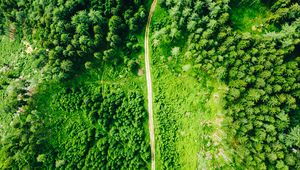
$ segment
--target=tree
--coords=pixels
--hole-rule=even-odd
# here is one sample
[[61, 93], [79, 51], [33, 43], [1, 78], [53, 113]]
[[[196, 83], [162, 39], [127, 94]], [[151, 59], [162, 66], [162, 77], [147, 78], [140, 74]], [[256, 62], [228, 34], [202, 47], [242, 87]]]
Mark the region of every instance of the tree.
[[85, 67], [87, 70], [93, 68], [92, 62], [89, 61], [85, 63]]
[[117, 34], [121, 33], [121, 32], [124, 28], [124, 26], [122, 20], [119, 16], [112, 16], [109, 20], [109, 30], [111, 33], [111, 34], [115, 35], [113, 34]]
[[173, 47], [171, 52], [172, 56], [178, 57], [176, 56], [178, 56], [180, 52], [180, 48], [178, 47]]
[[297, 126], [291, 129], [289, 134], [288, 134], [286, 138], [286, 142], [287, 146], [294, 146], [300, 148], [300, 127], [298, 124]]
[[61, 69], [66, 72], [68, 72], [72, 70], [73, 64], [70, 60], [63, 60], [61, 63]]
[[109, 50], [104, 51], [103, 60], [108, 61], [111, 59], [114, 59], [116, 54], [114, 50], [113, 49], [109, 49]]
[[188, 31], [192, 32], [196, 30], [196, 28], [197, 22], [192, 20], [190, 20], [189, 22], [188, 20], [187, 29]]
[[38, 154], [37, 160], [38, 162], [42, 162], [42, 163], [46, 162], [47, 158], [45, 154], [40, 154], [39, 156]]
[[256, 89], [250, 89], [248, 95], [249, 99], [248, 97], [248, 100], [253, 100], [257, 102], [260, 98], [261, 96], [260, 91]]

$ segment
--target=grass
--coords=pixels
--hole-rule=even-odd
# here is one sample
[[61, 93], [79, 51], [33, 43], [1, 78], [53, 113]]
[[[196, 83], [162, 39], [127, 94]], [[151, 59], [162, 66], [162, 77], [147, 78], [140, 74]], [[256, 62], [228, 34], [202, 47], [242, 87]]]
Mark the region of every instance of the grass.
[[0, 62], [0, 66], [3, 66], [5, 64], [9, 64], [7, 63], [17, 59], [19, 55], [17, 54], [20, 53], [21, 53], [21, 48], [22, 50], [23, 46], [20, 42], [21, 41], [11, 41], [8, 37], [4, 36], [1, 36], [0, 39], [0, 57], [1, 55]]
[[[18, 54], [12, 55], [12, 53], [18, 48], [13, 48], [18, 46], [18, 44], [15, 44], [14, 47], [7, 38], [3, 37], [1, 37], [0, 40], [0, 69], [3, 69], [4, 67], [4, 63], [5, 65], [9, 58], [13, 56], [15, 56]], [[0, 127], [4, 126], [5, 122], [9, 122], [10, 118], [11, 115], [7, 115], [4, 110], [5, 104], [6, 94], [5, 89], [0, 90], [0, 123]], [[0, 78], [3, 79], [2, 74], [3, 74], [1, 71]]]
[[8, 95], [7, 94], [7, 90], [8, 86], [1, 86], [3, 82], [10, 83], [5, 74], [8, 72], [4, 70], [20, 72], [21, 68], [27, 63], [26, 55], [22, 53], [22, 49], [25, 47], [19, 42], [21, 41], [10, 41], [9, 37], [4, 36], [0, 36], [0, 78], [1, 82], [0, 87], [0, 120], [2, 123], [9, 122], [11, 115], [6, 114], [4, 109], [6, 105], [8, 105], [11, 100], [10, 100]]
[[275, 31], [276, 27], [273, 25], [269, 25], [265, 23], [268, 17], [272, 14], [267, 5], [259, 1], [255, 1], [246, 3], [241, 3], [238, 1], [233, 1], [231, 5], [231, 12], [230, 10], [231, 20], [234, 28], [239, 31], [244, 32], [249, 32], [258, 34], [262, 34], [264, 32], [271, 31]]
[[[172, 110], [172, 115], [176, 120], [178, 127], [175, 133], [177, 137], [175, 146], [178, 154], [181, 168], [187, 170], [192, 169], [215, 168], [227, 164], [230, 159], [230, 155], [226, 152], [231, 152], [226, 145], [226, 137], [222, 127], [222, 123], [224, 116], [223, 108], [224, 104], [223, 98], [227, 88], [221, 83], [211, 79], [205, 74], [201, 75], [201, 80], [198, 80], [192, 76], [193, 71], [183, 72], [180, 74], [175, 74], [170, 71], [167, 66], [157, 65], [153, 68], [160, 71], [155, 71], [155, 73], [159, 72], [159, 76], [155, 77], [153, 82], [155, 91], [154, 96], [159, 96], [159, 93], [164, 93], [164, 99], [156, 99], [157, 102], [153, 105], [160, 105], [157, 103], [163, 103], [169, 105]], [[163, 144], [157, 136], [160, 136], [160, 123], [157, 114], [163, 114], [159, 107], [155, 107], [156, 127], [157, 146], [156, 150], [158, 155], [157, 159], [158, 169], [162, 169], [161, 167], [163, 163], [160, 159], [160, 148]], [[220, 151], [223, 152], [226, 158], [217, 156]], [[206, 155], [211, 155], [215, 160], [205, 159]], [[221, 141], [214, 141], [216, 137], [221, 138]], [[211, 143], [215, 142], [215, 145], [207, 146]], [[202, 159], [200, 158], [200, 154], [205, 157]]]
[[[155, 97], [160, 93], [165, 93], [165, 99], [160, 101], [172, 107], [173, 113], [171, 113], [175, 118], [179, 128], [176, 132], [177, 136], [177, 139], [175, 147], [179, 155], [179, 159], [182, 169], [196, 169], [197, 159], [197, 153], [200, 149], [200, 145], [196, 144], [199, 142], [199, 133], [201, 129], [200, 122], [201, 118], [204, 114], [205, 110], [204, 101], [207, 96], [201, 94], [201, 87], [194, 78], [187, 75], [182, 75], [179, 77], [171, 73], [165, 68], [161, 69], [162, 75], [153, 82], [155, 85], [155, 89], [161, 88], [162, 92], [156, 91]], [[160, 114], [161, 112], [159, 108], [156, 108], [155, 113]], [[159, 129], [157, 132], [159, 136]], [[159, 121], [158, 124], [159, 127]]]
[[[164, 165], [162, 148], [167, 147], [162, 138], [162, 133], [166, 133], [167, 129], [164, 129], [163, 124], [166, 120], [162, 120], [163, 114], [168, 114], [166, 122], [172, 122], [176, 127], [173, 132], [167, 132], [171, 135], [175, 134], [175, 142], [167, 144], [177, 151], [172, 154], [178, 154], [177, 158], [179, 163], [180, 169], [188, 170], [193, 169], [214, 169], [222, 167], [229, 167], [232, 151], [227, 143], [227, 137], [222, 123], [225, 118], [223, 98], [227, 89], [225, 85], [219, 81], [211, 78], [205, 73], [200, 73], [193, 65], [193, 61], [184, 56], [188, 45], [185, 35], [175, 42], [161, 42], [156, 48], [152, 47], [151, 52], [154, 97], [155, 101], [154, 106], [155, 132], [156, 138], [156, 159], [157, 169], [164, 169]], [[151, 29], [151, 39], [153, 43], [153, 35], [168, 22], [168, 17], [167, 12], [158, 5], [154, 13]], [[172, 56], [171, 52], [173, 47], [180, 47], [180, 52], [178, 56]], [[167, 113], [162, 105], [169, 107]]]
[[11, 68], [11, 70], [15, 70], [19, 72], [20, 72], [21, 75], [27, 75], [31, 77], [37, 77], [37, 74], [33, 72], [38, 70], [37, 69], [37, 65], [39, 65], [40, 60], [33, 57], [25, 52], [26, 48], [24, 44], [19, 40], [17, 39], [13, 41], [10, 40], [9, 37], [5, 36], [0, 36], [0, 57], [1, 55], [0, 62], [0, 67], [2, 67], [5, 65], [9, 65]]

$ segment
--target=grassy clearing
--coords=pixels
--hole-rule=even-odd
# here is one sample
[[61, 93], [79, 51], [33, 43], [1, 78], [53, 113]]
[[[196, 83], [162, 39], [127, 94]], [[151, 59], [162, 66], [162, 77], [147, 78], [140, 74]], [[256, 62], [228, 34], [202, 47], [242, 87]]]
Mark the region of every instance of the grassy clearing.
[[33, 57], [32, 55], [27, 53], [26, 51], [27, 49], [24, 42], [21, 42], [21, 41], [17, 39], [13, 41], [10, 40], [9, 37], [5, 36], [0, 36], [0, 57], [1, 55], [0, 62], [0, 67], [4, 67], [4, 65], [9, 66], [11, 71], [13, 70], [24, 76], [26, 75], [32, 77], [36, 77], [38, 76], [37, 71], [37, 67], [40, 65], [42, 58], [38, 59]]
[[0, 57], [1, 55], [0, 61], [0, 65], [3, 66], [3, 65], [16, 59], [19, 55], [16, 54], [21, 53], [21, 48], [22, 50], [23, 46], [19, 41], [11, 41], [8, 37], [4, 36], [1, 36], [0, 39]]
[[9, 40], [9, 38], [8, 38], [4, 36], [0, 37], [0, 77], [1, 81], [0, 92], [0, 115], [1, 127], [5, 122], [9, 122], [10, 116], [12, 115], [9, 115], [5, 114], [5, 105], [6, 105], [8, 101], [4, 100], [7, 98], [6, 92], [7, 86], [3, 86], [3, 84], [7, 84], [8, 79], [4, 75], [5, 70], [7, 70], [8, 69], [7, 64], [9, 64], [11, 60], [12, 61], [16, 60], [20, 55], [21, 51], [20, 50], [22, 46], [21, 45], [19, 42], [15, 41], [14, 42]]
[[[195, 169], [197, 162], [197, 154], [200, 149], [200, 145], [196, 144], [200, 141], [199, 134], [201, 127], [200, 121], [204, 115], [205, 110], [204, 101], [207, 100], [207, 96], [201, 93], [201, 85], [193, 78], [186, 75], [177, 76], [168, 71], [169, 70], [165, 68], [161, 70], [161, 76], [154, 81], [156, 92], [155, 96], [159, 96], [159, 93], [163, 93], [165, 98], [160, 100], [156, 103], [158, 107], [160, 103], [167, 104], [172, 110], [169, 116], [176, 120], [177, 128], [175, 132], [176, 137], [174, 147], [176, 148], [181, 168], [184, 169]], [[161, 133], [165, 127], [157, 119], [157, 133], [159, 137]], [[158, 114], [164, 114], [163, 111], [156, 107], [155, 111], [157, 115]], [[163, 147], [164, 143], [158, 142], [158, 151], [159, 147]]]
[[10, 122], [11, 115], [6, 114], [6, 106], [11, 105], [9, 104], [13, 103], [15, 92], [15, 88], [21, 83], [14, 78], [16, 77], [22, 76], [26, 75], [33, 74], [32, 70], [30, 70], [31, 64], [35, 64], [32, 61], [24, 51], [24, 45], [19, 41], [11, 41], [8, 37], [4, 36], [0, 36], [0, 102], [0, 121], [4, 122]]
[[[176, 122], [175, 132], [168, 132], [175, 136], [173, 147], [175, 147], [181, 169], [216, 168], [228, 164], [230, 160], [230, 151], [226, 143], [227, 137], [223, 130], [222, 124], [224, 117], [223, 107], [224, 103], [223, 98], [227, 88], [222, 83], [212, 80], [204, 74], [198, 80], [192, 76], [193, 74], [193, 70], [176, 74], [169, 70], [168, 66], [156, 65], [155, 68], [155, 77], [153, 82], [155, 90], [155, 111], [157, 146], [157, 155], [158, 169], [162, 169], [164, 162], [160, 148], [165, 147], [163, 142], [165, 137], [160, 133], [166, 133], [166, 128], [162, 122], [161, 124], [162, 119], [170, 119], [170, 122]], [[168, 116], [162, 118], [161, 114], [166, 114], [166, 110], [161, 107], [166, 105], [169, 109]]]
[[[223, 98], [227, 89], [225, 85], [217, 80], [211, 79], [207, 74], [199, 72], [193, 65], [193, 61], [185, 57], [185, 53], [188, 45], [184, 36], [175, 42], [164, 42], [161, 35], [159, 44], [151, 49], [153, 83], [155, 100], [154, 107], [156, 143], [156, 161], [158, 169], [166, 169], [171, 168], [188, 170], [195, 169], [212, 169], [229, 166], [231, 158], [231, 150], [227, 143], [227, 137], [223, 127], [224, 115], [224, 102]], [[152, 45], [155, 40], [155, 35], [159, 33], [163, 27], [164, 23], [168, 22], [168, 14], [161, 7], [157, 6], [153, 16], [151, 40]], [[176, 56], [171, 52], [175, 47], [179, 47], [179, 52]]]
[[249, 32], [259, 34], [269, 31], [276, 31], [276, 27], [273, 25], [269, 25], [265, 24], [266, 21], [268, 17], [272, 14], [268, 6], [261, 2], [260, 1], [246, 2], [243, 3], [239, 1], [233, 1], [231, 5], [231, 19], [234, 29], [238, 30], [242, 32]]

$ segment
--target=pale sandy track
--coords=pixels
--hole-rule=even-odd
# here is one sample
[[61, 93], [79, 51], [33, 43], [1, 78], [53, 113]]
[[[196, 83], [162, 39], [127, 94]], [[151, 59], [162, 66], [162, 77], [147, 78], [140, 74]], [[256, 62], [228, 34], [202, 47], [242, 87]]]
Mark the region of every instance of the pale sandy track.
[[145, 54], [145, 59], [146, 75], [147, 85], [148, 103], [149, 123], [150, 142], [151, 152], [151, 170], [155, 170], [156, 169], [155, 156], [155, 136], [154, 129], [153, 110], [153, 96], [152, 85], [150, 64], [149, 45], [149, 37], [150, 27], [152, 16], [156, 6], [157, 2], [157, 0], [154, 0], [152, 3], [148, 18], [145, 33], [145, 40], [144, 44]]

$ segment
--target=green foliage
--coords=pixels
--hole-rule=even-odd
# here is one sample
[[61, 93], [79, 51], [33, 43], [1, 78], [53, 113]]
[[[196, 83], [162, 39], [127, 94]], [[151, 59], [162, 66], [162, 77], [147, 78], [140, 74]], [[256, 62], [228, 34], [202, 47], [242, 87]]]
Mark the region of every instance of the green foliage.
[[[147, 115], [144, 107], [143, 98], [139, 93], [135, 92], [126, 93], [117, 87], [105, 86], [103, 88], [87, 87], [61, 89], [52, 99], [51, 108], [56, 112], [66, 112], [71, 115], [77, 112], [87, 118], [87, 122], [80, 120], [66, 122], [66, 124], [59, 124], [61, 121], [50, 123], [42, 120], [54, 114], [50, 115], [31, 109], [34, 105], [26, 105], [22, 106], [22, 110], [16, 114], [11, 123], [8, 131], [1, 136], [0, 145], [0, 165], [1, 169], [20, 169], [27, 168], [32, 169], [39, 168], [56, 169], [54, 168], [65, 169], [97, 169], [101, 167], [104, 169], [122, 169], [126, 168], [135, 169], [146, 169], [150, 156], [149, 146], [146, 140], [146, 131], [143, 125]], [[53, 137], [63, 134], [55, 134], [57, 127], [66, 134], [66, 138], [61, 138], [59, 143], [55, 143], [51, 142]], [[36, 102], [29, 102], [33, 104]]]
[[52, 155], [51, 154], [53, 148], [48, 144], [47, 139], [47, 131], [45, 128], [43, 120], [40, 118], [41, 114], [35, 110], [30, 109], [30, 105], [23, 105], [14, 116], [11, 122], [9, 127], [7, 127], [6, 132], [2, 134], [0, 144], [1, 148], [0, 153], [0, 169], [20, 169], [38, 167], [47, 167], [51, 168]]
[[31, 73], [37, 66], [40, 61], [27, 57], [27, 54], [22, 53], [23, 45], [18, 41], [11, 41], [6, 37], [1, 37], [0, 44], [0, 93], [0, 120], [5, 122], [7, 118], [11, 117], [11, 112], [15, 112], [18, 106], [21, 106], [24, 102], [29, 97], [23, 94], [26, 90], [31, 84], [23, 75], [27, 74]]
[[[94, 1], [75, 1], [71, 0], [63, 1], [45, 1], [41, 2], [37, 0], [29, 1], [20, 1], [14, 0], [12, 1], [1, 1], [0, 6], [0, 16], [4, 15], [0, 22], [0, 30], [2, 28], [8, 32], [12, 32], [11, 25], [15, 25], [16, 29], [15, 36], [18, 35], [22, 38], [32, 40], [39, 49], [39, 52], [44, 53], [46, 57], [44, 62], [48, 63], [47, 67], [51, 75], [59, 75], [58, 78], [69, 78], [76, 70], [84, 68], [84, 63], [91, 61], [102, 62], [104, 60], [113, 64], [120, 64], [120, 62], [130, 61], [131, 57], [124, 53], [130, 53], [131, 49], [126, 48], [126, 43], [129, 42], [128, 35], [134, 36], [134, 34], [141, 30], [146, 20], [145, 10], [142, 1]], [[114, 52], [104, 54], [104, 58], [97, 57], [107, 50]], [[70, 62], [75, 63], [72, 68]]]
[[60, 166], [65, 168], [94, 169], [101, 167], [105, 169], [121, 169], [125, 168], [136, 169], [141, 169], [145, 168], [150, 158], [149, 151], [149, 147], [145, 139], [145, 131], [143, 125], [146, 115], [143, 105], [143, 99], [141, 95], [135, 92], [126, 94], [118, 88], [106, 87], [103, 89], [96, 89], [90, 90], [83, 88], [77, 89], [66, 89], [53, 98], [53, 105], [69, 113], [81, 111], [87, 117], [90, 122], [90, 126], [82, 124], [72, 123], [66, 127], [66, 131], [69, 135], [65, 143], [59, 146], [57, 160], [64, 160], [66, 164]]
[[300, 127], [299, 125], [295, 127], [294, 127], [287, 136], [286, 142], [288, 146], [294, 146], [299, 148], [300, 146]]
[[[298, 50], [300, 41], [299, 22], [299, 3], [295, 1], [253, 1], [230, 1], [226, 0], [218, 1], [187, 1], [180, 3], [173, 1], [161, 1], [161, 6], [165, 7], [171, 17], [168, 26], [157, 31], [158, 36], [175, 41], [171, 34], [166, 34], [165, 29], [169, 31], [175, 28], [179, 32], [187, 28], [189, 32], [188, 47], [189, 54], [194, 60], [200, 70], [207, 73], [213, 77], [220, 79], [228, 85], [229, 90], [226, 96], [226, 102], [227, 116], [231, 122], [232, 127], [228, 127], [227, 133], [234, 135], [231, 143], [236, 149], [235, 167], [254, 169], [259, 165], [263, 169], [271, 168], [284, 169], [297, 167], [299, 165], [292, 165], [294, 159], [298, 159], [298, 155], [289, 153], [293, 151], [299, 153], [299, 149], [291, 146], [288, 141], [293, 141], [296, 130], [292, 130], [290, 135], [289, 130], [297, 124], [290, 122], [299, 116], [298, 108], [300, 83], [299, 78], [299, 55]], [[159, 38], [152, 43], [160, 42]], [[252, 34], [256, 31], [261, 34]], [[153, 38], [157, 38], [155, 32]], [[266, 28], [262, 29], [261, 24]]]
[[[194, 0], [161, 0], [156, 10], [158, 15], [154, 15], [152, 30], [153, 63], [157, 64], [153, 72], [162, 87], [156, 86], [155, 102], [157, 106], [156, 111], [158, 161], [162, 169], [188, 169], [197, 167], [201, 169], [219, 168], [240, 169], [300, 169], [299, 126], [300, 73], [299, 69], [300, 59], [299, 53], [300, 41], [300, 8], [299, 1], [293, 0]], [[10, 35], [10, 39], [0, 37], [0, 169], [147, 169], [150, 155], [144, 123], [146, 119], [143, 98], [139, 91], [129, 92], [117, 85], [113, 86], [110, 78], [114, 77], [113, 84], [134, 84], [125, 72], [138, 70], [140, 62], [135, 55], [141, 52], [140, 33], [145, 24], [146, 14], [144, 1], [106, 0], [55, 0], [51, 1], [31, 0], [1, 0], [0, 5], [0, 34]], [[53, 90], [42, 98], [37, 98], [43, 91], [37, 91], [38, 83], [51, 79], [71, 79], [63, 86]], [[208, 85], [205, 77], [226, 84], [226, 88], [216, 85]], [[95, 85], [95, 81], [108, 75], [109, 79], [103, 79]], [[27, 40], [24, 48], [18, 39]], [[105, 69], [110, 64], [115, 68], [110, 70]], [[77, 85], [78, 81], [85, 82], [82, 86]], [[191, 113], [195, 113], [192, 118], [188, 117]], [[223, 94], [227, 92], [223, 100]]]
[[[144, 99], [140, 92], [128, 92], [120, 87], [113, 87], [104, 85], [100, 88], [94, 88], [104, 73], [105, 68], [114, 63], [113, 76], [125, 73], [134, 76], [127, 71], [131, 69], [135, 70], [139, 68], [136, 56], [141, 50], [137, 36], [144, 26], [146, 17], [143, 1], [109, 1], [105, 0], [97, 1], [58, 0], [52, 1], [27, 0], [23, 1], [0, 1], [0, 34], [9, 33], [11, 39], [4, 37], [0, 40], [0, 156], [0, 169], [132, 169], [147, 169], [150, 158], [150, 152], [144, 125], [146, 121], [146, 112], [144, 108]], [[63, 79], [75, 80], [83, 71], [88, 75], [80, 81], [90, 80], [93, 87], [71, 88], [65, 88], [66, 82], [56, 81]], [[52, 89], [49, 84], [54, 85], [57, 89], [52, 91], [45, 96], [41, 97], [45, 92]], [[18, 40], [23, 38], [26, 49]], [[41, 89], [41, 85], [48, 84], [47, 89]], [[58, 89], [57, 85], [63, 86]], [[90, 79], [91, 75], [96, 76]], [[125, 14], [128, 10], [132, 11]]]
[[261, 0], [257, 1], [241, 2], [235, 1], [231, 2], [233, 7], [231, 11], [231, 20], [233, 24], [233, 28], [237, 29], [241, 31], [245, 31], [255, 33], [259, 33], [263, 32], [270, 31], [270, 29], [273, 29], [272, 26], [268, 25], [265, 23], [268, 16], [269, 15], [271, 15], [269, 10], [267, 6], [264, 4], [259, 1]]
[[[176, 142], [178, 139], [178, 134], [176, 133], [178, 128], [178, 123], [175, 116], [172, 114], [174, 111], [170, 105], [168, 104], [159, 103], [159, 114], [157, 114], [158, 129], [157, 129], [159, 133], [159, 137], [157, 143], [159, 150], [160, 156], [160, 160], [162, 163], [161, 168], [163, 169], [167, 169], [171, 167], [175, 169], [180, 167], [179, 156], [178, 150], [176, 148]], [[163, 93], [156, 97], [162, 101], [161, 99], [164, 98]]]

